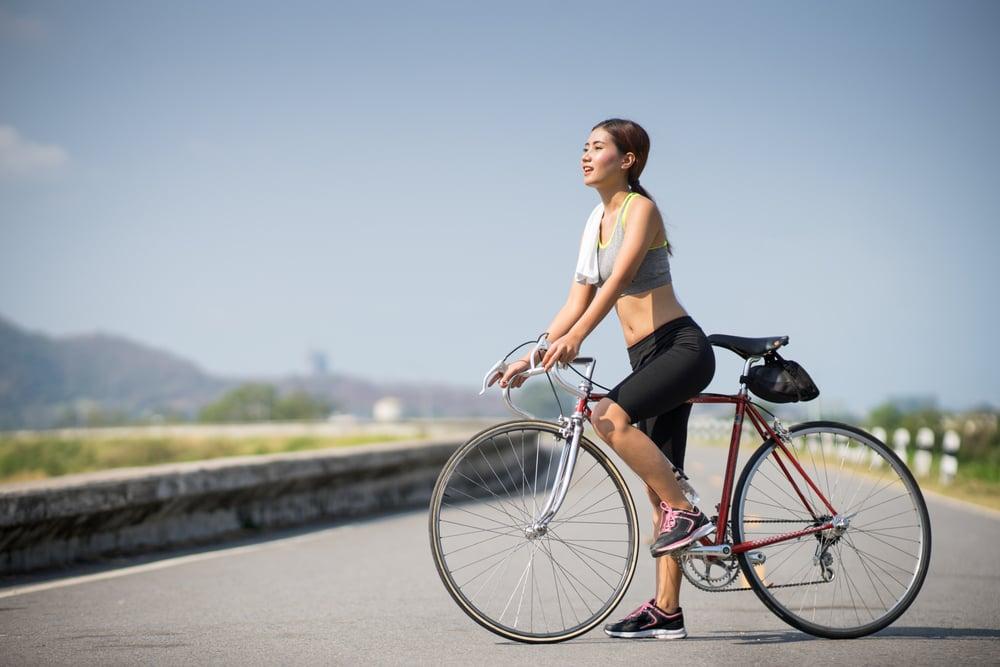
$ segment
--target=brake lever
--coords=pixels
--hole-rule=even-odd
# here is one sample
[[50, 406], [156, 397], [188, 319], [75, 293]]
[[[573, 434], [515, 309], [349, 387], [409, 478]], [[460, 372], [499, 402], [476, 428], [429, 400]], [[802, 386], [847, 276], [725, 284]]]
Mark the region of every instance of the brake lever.
[[501, 359], [488, 371], [484, 377], [482, 389], [478, 395], [483, 395], [489, 386], [488, 384], [491, 377], [498, 372], [502, 375], [506, 372], [508, 365], [505, 360]]
[[[538, 352], [545, 352], [549, 350], [548, 336], [547, 332], [541, 335], [536, 345], [532, 349], [530, 357], [530, 366], [529, 371], [533, 371], [540, 366], [536, 366], [535, 359]], [[540, 364], [541, 359], [539, 359]]]

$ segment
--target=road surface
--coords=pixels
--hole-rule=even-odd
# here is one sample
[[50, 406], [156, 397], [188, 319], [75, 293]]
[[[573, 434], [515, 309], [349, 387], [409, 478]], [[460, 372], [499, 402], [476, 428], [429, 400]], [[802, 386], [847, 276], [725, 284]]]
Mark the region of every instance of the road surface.
[[[752, 593], [709, 594], [685, 585], [683, 602], [690, 638], [672, 642], [612, 640], [598, 628], [578, 639], [556, 645], [530, 646], [504, 640], [477, 626], [456, 607], [439, 580], [430, 555], [425, 511], [407, 512], [355, 523], [300, 530], [218, 547], [78, 569], [43, 578], [22, 578], [0, 582], [0, 661], [4, 664], [347, 664], [553, 664], [598, 665], [670, 661], [675, 664], [766, 663], [835, 664], [996, 664], [1000, 657], [1000, 515], [928, 495], [933, 531], [932, 565], [920, 596], [899, 621], [879, 634], [855, 641], [818, 640], [788, 627], [767, 611]], [[719, 493], [724, 449], [691, 446], [688, 469], [706, 497]], [[652, 560], [643, 554], [629, 594], [611, 618], [619, 618], [650, 596], [652, 589]], [[648, 509], [643, 509], [640, 526], [649, 526]]]

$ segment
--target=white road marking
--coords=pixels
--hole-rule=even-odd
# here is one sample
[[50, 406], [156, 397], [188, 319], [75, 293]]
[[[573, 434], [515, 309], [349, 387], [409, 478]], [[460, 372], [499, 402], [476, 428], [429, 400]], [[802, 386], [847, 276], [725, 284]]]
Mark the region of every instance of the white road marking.
[[14, 587], [0, 591], [0, 599], [23, 595], [121, 577], [175, 567], [181, 565], [286, 546], [319, 539], [335, 531], [352, 528], [355, 524], [346, 524], [303, 535], [267, 541], [260, 543], [222, 549], [172, 558], [103, 572]]

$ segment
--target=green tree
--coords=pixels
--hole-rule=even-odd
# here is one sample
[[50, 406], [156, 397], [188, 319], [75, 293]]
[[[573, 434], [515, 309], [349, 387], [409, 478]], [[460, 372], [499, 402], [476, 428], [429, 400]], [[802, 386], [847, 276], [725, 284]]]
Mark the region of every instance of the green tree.
[[254, 422], [278, 420], [301, 420], [321, 418], [330, 412], [331, 406], [328, 402], [302, 391], [295, 391], [284, 397], [280, 396], [276, 388], [268, 384], [256, 383], [246, 383], [228, 392], [216, 401], [205, 406], [199, 413], [199, 421], [212, 423], [229, 422]]
[[272, 419], [278, 398], [277, 390], [271, 385], [255, 383], [246, 383], [228, 392], [216, 401], [205, 406], [199, 413], [199, 420], [203, 422], [249, 422], [264, 421]]
[[295, 391], [279, 400], [275, 406], [273, 418], [279, 420], [309, 420], [323, 418], [331, 412], [332, 407], [330, 403], [303, 391]]

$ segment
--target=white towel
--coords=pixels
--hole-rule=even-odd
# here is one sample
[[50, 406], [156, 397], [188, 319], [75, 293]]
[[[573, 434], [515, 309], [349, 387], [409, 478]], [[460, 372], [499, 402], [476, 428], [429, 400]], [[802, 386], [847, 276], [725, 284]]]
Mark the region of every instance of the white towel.
[[596, 284], [599, 279], [597, 252], [597, 247], [600, 231], [600, 225], [604, 212], [603, 203], [599, 203], [593, 210], [588, 219], [583, 234], [575, 274], [575, 281], [585, 284]]

